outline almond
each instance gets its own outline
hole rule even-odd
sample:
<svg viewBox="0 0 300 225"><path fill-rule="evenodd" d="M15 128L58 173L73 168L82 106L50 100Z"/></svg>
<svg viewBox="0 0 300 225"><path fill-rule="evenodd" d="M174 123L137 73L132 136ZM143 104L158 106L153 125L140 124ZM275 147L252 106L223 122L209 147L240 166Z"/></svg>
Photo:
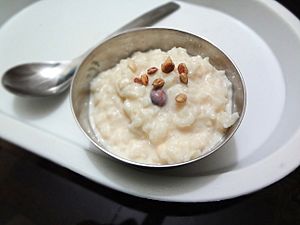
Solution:
<svg viewBox="0 0 300 225"><path fill-rule="evenodd" d="M152 75L157 72L158 68L156 67L152 67L148 69L147 72L148 75Z"/></svg>
<svg viewBox="0 0 300 225"><path fill-rule="evenodd" d="M187 84L188 84L188 78L187 74L183 73L181 73L180 75L179 73L179 78L182 83Z"/></svg>
<svg viewBox="0 0 300 225"><path fill-rule="evenodd" d="M187 97L186 94L181 93L177 95L176 95L175 99L177 103L182 104L186 102L187 101Z"/></svg>
<svg viewBox="0 0 300 225"><path fill-rule="evenodd" d="M154 80L152 84L154 89L162 88L164 86L165 82L163 79L159 78L158 78Z"/></svg>
<svg viewBox="0 0 300 225"><path fill-rule="evenodd" d="M167 73L169 73L173 71L175 67L175 65L170 57L168 57L162 65L161 63L161 68L162 72Z"/></svg>
<svg viewBox="0 0 300 225"><path fill-rule="evenodd" d="M137 77L135 77L134 80L135 83L142 84L142 82L141 78Z"/></svg>
<svg viewBox="0 0 300 225"><path fill-rule="evenodd" d="M178 73L180 74L184 74L188 75L188 69L185 63L181 63L179 64L177 70L178 68Z"/></svg>
<svg viewBox="0 0 300 225"><path fill-rule="evenodd" d="M147 74L143 74L142 76L141 74L141 81L144 86L147 86L149 81L148 75Z"/></svg>

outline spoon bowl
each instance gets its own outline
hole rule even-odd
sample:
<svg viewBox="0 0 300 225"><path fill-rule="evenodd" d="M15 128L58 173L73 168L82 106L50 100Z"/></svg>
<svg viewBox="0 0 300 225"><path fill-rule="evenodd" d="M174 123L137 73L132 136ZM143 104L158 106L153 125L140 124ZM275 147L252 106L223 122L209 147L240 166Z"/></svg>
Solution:
<svg viewBox="0 0 300 225"><path fill-rule="evenodd" d="M69 86L74 73L76 69L76 65L70 61L54 62L49 61L49 62L34 63L28 64L23 64L12 68L5 72L2 79L2 83L5 88L11 92L18 95L27 96L45 97L48 96L57 95L65 91Z"/></svg>

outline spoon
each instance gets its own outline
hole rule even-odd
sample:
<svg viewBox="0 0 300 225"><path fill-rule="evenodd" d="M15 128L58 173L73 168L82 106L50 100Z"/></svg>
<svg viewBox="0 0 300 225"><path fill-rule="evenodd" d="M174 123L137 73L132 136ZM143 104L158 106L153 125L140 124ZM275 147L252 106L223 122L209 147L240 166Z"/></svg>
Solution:
<svg viewBox="0 0 300 225"><path fill-rule="evenodd" d="M73 76L77 67L86 55L86 53L78 57L68 61L51 61L21 64L10 69L5 72L2 78L2 85L9 91L14 94L22 96L39 97L45 97L53 95L57 95L63 92L69 88ZM144 14L122 27L111 35L116 34L129 29L153 25L155 23L173 12L179 8L179 5L173 2L169 2L150 11Z"/></svg>

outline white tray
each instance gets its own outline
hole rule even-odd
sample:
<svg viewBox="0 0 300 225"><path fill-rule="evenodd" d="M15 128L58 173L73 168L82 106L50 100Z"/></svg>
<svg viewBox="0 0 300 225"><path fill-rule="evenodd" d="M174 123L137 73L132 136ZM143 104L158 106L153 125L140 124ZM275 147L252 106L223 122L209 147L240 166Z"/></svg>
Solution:
<svg viewBox="0 0 300 225"><path fill-rule="evenodd" d="M97 182L117 190L137 196L167 201L190 202L204 202L231 198L249 193L267 186L287 175L300 164L300 105L298 99L300 95L299 61L300 57L300 24L296 17L276 2L271 0L261 1L257 0L237 1L202 0L194 4L179 2L182 8L156 25L160 27L170 27L185 30L206 38L225 51L235 62L243 74L247 88L248 102L246 114L241 126L235 136L222 150L195 164L185 167L160 171L140 170L122 165L100 154L96 154L75 123L71 114L68 93L59 97L47 99L25 99L13 96L0 86L0 136L35 153ZM0 29L0 74L10 67L23 62L66 59L75 57L138 15L167 1L160 0L150 1L113 1L81 0L41 1L31 5L9 19ZM0 1L0 21L7 18L16 10L23 7L31 1Z"/></svg>

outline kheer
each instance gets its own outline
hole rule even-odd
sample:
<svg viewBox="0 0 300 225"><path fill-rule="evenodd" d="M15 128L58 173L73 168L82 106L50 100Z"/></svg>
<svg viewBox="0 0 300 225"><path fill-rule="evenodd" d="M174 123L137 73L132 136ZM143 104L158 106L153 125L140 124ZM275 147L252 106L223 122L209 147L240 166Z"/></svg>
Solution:
<svg viewBox="0 0 300 225"><path fill-rule="evenodd" d="M184 48L174 48L166 52L156 49L145 52L136 52L129 58L121 60L116 66L99 74L94 79L91 84L90 119L92 126L100 141L105 144L110 151L119 156L133 161L148 164L173 164L188 161L206 153L221 140L227 128L233 125L239 117L238 113L232 113L232 84L227 78L224 71L218 70L211 65L208 58L203 58L199 56L190 56Z"/></svg>

